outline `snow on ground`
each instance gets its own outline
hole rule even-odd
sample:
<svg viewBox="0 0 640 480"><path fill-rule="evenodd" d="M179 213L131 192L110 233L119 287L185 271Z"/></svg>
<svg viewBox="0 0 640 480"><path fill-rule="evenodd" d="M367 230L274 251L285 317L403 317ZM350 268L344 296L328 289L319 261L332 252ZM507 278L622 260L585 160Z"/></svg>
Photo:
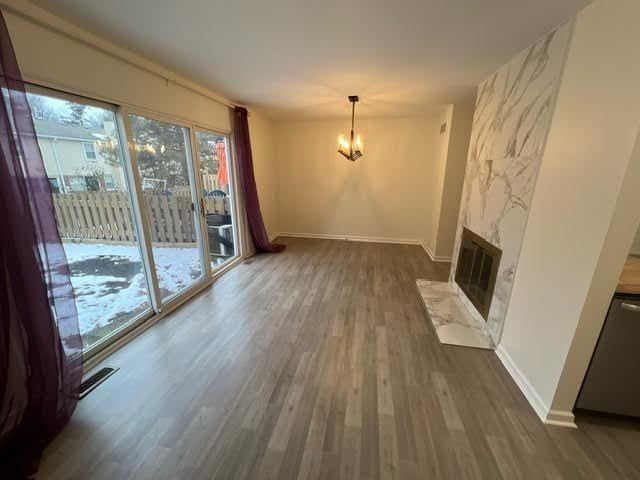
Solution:
<svg viewBox="0 0 640 480"><path fill-rule="evenodd" d="M147 288L138 246L79 243L65 243L64 247L72 273L71 280L75 293L81 334L85 334L99 327L107 326L119 317L127 321L138 313L149 307ZM153 247L154 257L162 296L166 297L183 289L202 274L198 248Z"/></svg>
<svg viewBox="0 0 640 480"><path fill-rule="evenodd" d="M197 248L153 247L154 258L159 279L160 288L169 292L166 296L182 290L203 274L201 263L201 257Z"/></svg>

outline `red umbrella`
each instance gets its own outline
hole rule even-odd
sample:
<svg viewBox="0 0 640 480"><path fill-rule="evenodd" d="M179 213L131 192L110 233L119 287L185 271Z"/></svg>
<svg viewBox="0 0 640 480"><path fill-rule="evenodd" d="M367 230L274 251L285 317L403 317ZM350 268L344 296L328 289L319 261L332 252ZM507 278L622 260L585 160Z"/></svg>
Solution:
<svg viewBox="0 0 640 480"><path fill-rule="evenodd" d="M218 160L218 183L221 188L229 184L228 169L226 157L226 146L224 141L219 141L216 145L216 149Z"/></svg>

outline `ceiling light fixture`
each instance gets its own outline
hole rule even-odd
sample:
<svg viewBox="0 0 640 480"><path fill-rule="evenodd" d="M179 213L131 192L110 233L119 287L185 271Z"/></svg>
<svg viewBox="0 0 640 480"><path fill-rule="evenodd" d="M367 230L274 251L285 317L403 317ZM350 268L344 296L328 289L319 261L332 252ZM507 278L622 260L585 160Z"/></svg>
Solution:
<svg viewBox="0 0 640 480"><path fill-rule="evenodd" d="M359 101L359 97L356 95L350 95L348 98L352 105L352 112L350 137L348 141L343 134L339 135L338 140L338 152L345 156L348 160L353 161L363 156L363 143L360 135L355 135L354 131L355 109L355 104Z"/></svg>

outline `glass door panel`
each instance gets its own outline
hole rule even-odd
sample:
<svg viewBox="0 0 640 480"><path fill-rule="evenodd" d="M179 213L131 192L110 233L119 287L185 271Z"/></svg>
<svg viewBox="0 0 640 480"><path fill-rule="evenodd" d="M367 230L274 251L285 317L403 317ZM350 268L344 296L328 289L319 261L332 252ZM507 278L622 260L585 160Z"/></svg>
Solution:
<svg viewBox="0 0 640 480"><path fill-rule="evenodd" d="M196 191L191 154L190 133L189 128L130 113L129 117L132 140L150 229L149 236L151 241L160 298L164 301L188 289L205 275L199 221L196 214Z"/></svg>
<svg viewBox="0 0 640 480"><path fill-rule="evenodd" d="M114 110L87 104L74 97L64 99L39 93L28 93L39 145L52 190L57 224L71 272L71 282L74 289L81 335L84 349L90 349L107 340L151 311L149 291L133 214L133 209Z"/></svg>
<svg viewBox="0 0 640 480"><path fill-rule="evenodd" d="M212 269L216 269L238 255L238 250L236 246L236 231L234 222L233 201L233 184L231 180L231 173L228 136L205 131L196 131L197 150L202 184L202 210L205 216L209 249L209 256Z"/></svg>

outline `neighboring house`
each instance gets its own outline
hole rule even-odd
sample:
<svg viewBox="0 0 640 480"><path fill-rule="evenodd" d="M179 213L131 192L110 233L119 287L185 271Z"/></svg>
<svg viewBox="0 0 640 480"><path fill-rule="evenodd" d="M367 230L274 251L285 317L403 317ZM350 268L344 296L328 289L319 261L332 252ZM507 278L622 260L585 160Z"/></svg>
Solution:
<svg viewBox="0 0 640 480"><path fill-rule="evenodd" d="M35 119L35 127L46 170L54 193L62 193L96 191L118 191L123 189L125 179L122 167L110 164L100 151L100 143L109 141L109 133L114 131L114 125L110 122L105 122L104 128L71 126L48 120L41 120Z"/></svg>

